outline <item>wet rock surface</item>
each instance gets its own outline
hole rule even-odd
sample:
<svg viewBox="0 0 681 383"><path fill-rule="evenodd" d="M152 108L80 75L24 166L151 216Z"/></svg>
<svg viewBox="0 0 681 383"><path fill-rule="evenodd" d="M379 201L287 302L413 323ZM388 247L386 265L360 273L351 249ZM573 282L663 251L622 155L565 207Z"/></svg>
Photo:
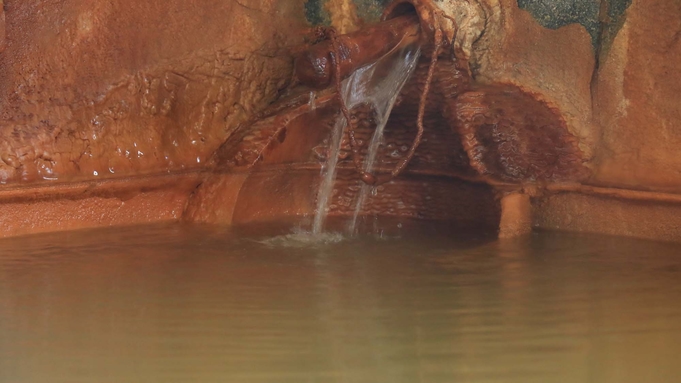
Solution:
<svg viewBox="0 0 681 383"><path fill-rule="evenodd" d="M428 96L425 110L423 139L406 169L412 172L470 177L483 176L496 181L517 182L581 180L590 174L584 166L577 138L571 134L558 112L517 87L506 85L478 85L451 60L442 59L437 65L434 77L435 84ZM259 122L245 129L248 133L241 139L231 144L227 143L218 156L218 162L228 167L244 167L272 163L272 146L278 146L280 151L286 151L282 142L291 139L287 136L299 129L308 129L308 134L298 136L310 137L312 130L302 127L312 124L319 130L330 132L336 119L341 118L338 103L331 100L329 104L312 113L303 106ZM405 157L416 135L416 117L430 59L424 56L420 61L415 72L400 95L386 127L375 165L380 172L388 173ZM374 111L367 105L361 105L351 110L352 125L359 147L359 154L363 163L376 125ZM329 150L329 136L311 150L314 156L300 155L307 150L304 145L288 146L289 155L276 154L275 158L296 158L300 161L315 164L325 163ZM349 135L347 128L341 141L340 165L353 166ZM307 123L290 123L297 119L304 119Z"/></svg>
<svg viewBox="0 0 681 383"><path fill-rule="evenodd" d="M310 107L309 89L292 87L293 57L309 40L309 25L333 25L343 34L377 20L385 0L273 0L127 1L91 2L83 0L4 0L0 23L0 179L4 189L56 180L55 190L75 182L215 170L222 178L206 182L194 194L202 196L205 207L190 203L189 210L217 217L223 209L232 223L289 214L308 215L313 205L308 194L274 202L278 192L291 193L308 190L328 154L328 134L340 112L332 88L316 93L316 107ZM415 201L399 215L440 219L448 214L465 214L447 206L444 196L459 187L453 179L494 185L575 182L608 187L676 193L681 191L681 167L678 100L681 93L681 42L681 4L675 0L607 0L597 1L471 0L481 11L484 34L466 40L468 63L457 63L446 51L437 66L426 106L424 140L404 173L404 181L370 202L366 212L388 211L401 194ZM418 99L423 90L429 47L415 74L405 88L386 128L386 139L378 154L378 172L389 172L398 163L415 136ZM566 226L572 211L594 211L572 193L553 199L560 204L542 204L540 226ZM149 221L161 216L176 219L196 178L168 198L166 205L138 204L141 214L130 214L130 223L142 215ZM344 138L338 196L346 195L361 185ZM357 136L365 148L374 129L372 111L357 107ZM144 189L140 186L107 201L113 208ZM429 182L443 186L436 203L419 197L429 195ZM480 201L494 204L493 192L485 188ZM491 223L499 214L496 204L484 220ZM258 205L257 197L272 202L269 212ZM221 199L226 207L212 210L210 203ZM336 200L337 214L350 213ZM477 193L461 192L465 201ZM16 208L13 215L20 218L22 209ZM237 181L223 178L232 173ZM413 181L428 176L428 182ZM39 208L50 209L48 201Z"/></svg>
<svg viewBox="0 0 681 383"><path fill-rule="evenodd" d="M583 165L582 154L578 147L578 141L568 130L557 112L514 86L478 86L457 98L448 110L448 120L457 122L463 145L469 155L471 164L480 174L511 182L526 181L581 181L589 175L589 171Z"/></svg>
<svg viewBox="0 0 681 383"><path fill-rule="evenodd" d="M676 63L681 62L681 3L673 0L659 0L645 1L635 0L627 11L626 21L608 50L602 52L601 63L594 85L595 115L602 139L595 158L596 180L602 184L627 188L673 192L681 192L681 156L678 151L681 146L681 110L679 106L681 91L681 67Z"/></svg>
<svg viewBox="0 0 681 383"><path fill-rule="evenodd" d="M301 36L300 3L285 1L250 2L201 0L197 2L171 1L136 2L121 0L108 2L31 0L5 2L7 45L0 62L0 182L77 179L165 172L200 167L237 126L268 105L288 83L291 77L292 61L288 50Z"/></svg>
<svg viewBox="0 0 681 383"><path fill-rule="evenodd" d="M433 84L425 105L423 140L402 175L383 185L374 188L364 201L361 196L364 185L354 163L348 128L341 141L338 166L328 211L329 216L392 217L411 219L447 221L463 227L496 227L500 218L500 208L495 189L490 183L519 184L523 183L577 180L588 174L575 138L557 112L528 93L509 85L479 85L453 61L443 58L436 66ZM199 188L189 207L189 221L231 223L263 222L293 216L308 217L314 214L315 192L320 180L320 170L329 158L331 133L338 118L342 118L335 92L304 97L305 90L280 101L284 109L274 105L275 113L244 128L224 144L215 157L217 175ZM386 174L392 171L407 154L417 132L416 118L430 60L427 55L420 60L415 72L400 94L385 129L382 143L378 146L374 174ZM375 111L366 103L350 109L351 123L359 148L360 163L364 163L376 124ZM214 191L222 186L234 184L235 179L240 190L237 194L227 193L230 207L219 214L201 207L225 200ZM314 96L314 108L309 98Z"/></svg>
<svg viewBox="0 0 681 383"><path fill-rule="evenodd" d="M136 4L121 0L92 6L82 1L55 2L35 0L26 2L4 2L6 48L1 61L0 102L3 109L0 122L0 178L2 182L81 179L142 174L202 168L215 150L239 127L268 105L289 82L292 68L288 48L301 41L306 8L308 22L321 23L309 15L315 3L284 4L275 0L254 5L206 0L190 4L177 1ZM559 113L587 160L595 155L597 170L594 182L635 186L638 180L670 187L677 183L671 173L654 176L648 170L674 160L674 123L680 119L672 109L677 91L672 75L676 41L678 4L671 1L607 1L601 3L558 2L550 6L535 1L484 1L487 31L476 44L472 65L477 82L513 84ZM436 105L458 94L456 89L442 89L445 83L458 84L460 73L437 73L440 80L430 96L426 125L439 126L446 123ZM393 116L396 149L408 141L409 119L415 105L403 104ZM346 5L316 4L327 11L354 13L369 21L369 9L380 9L386 2ZM594 53L585 35L594 36L597 20L613 39L612 44ZM455 142L450 142L451 160L466 168L465 160ZM637 108L636 96L655 94L653 107ZM647 124L653 131L644 137L637 127ZM635 151L642 160L627 166ZM428 160L418 154L413 166ZM387 166L394 151L382 156ZM260 23L276 14L275 23ZM408 98L413 99L418 90L407 91ZM634 174L620 171L636 166ZM659 81L666 75L672 81Z"/></svg>

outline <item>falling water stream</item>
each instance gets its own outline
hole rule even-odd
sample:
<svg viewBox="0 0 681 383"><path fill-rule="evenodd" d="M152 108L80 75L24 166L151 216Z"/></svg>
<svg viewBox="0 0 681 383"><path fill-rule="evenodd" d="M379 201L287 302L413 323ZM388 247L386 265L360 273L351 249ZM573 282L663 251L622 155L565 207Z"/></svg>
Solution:
<svg viewBox="0 0 681 383"><path fill-rule="evenodd" d="M415 68L420 54L420 46L416 44L409 44L389 53L374 63L357 70L348 78L342 82L341 96L349 110L361 104L368 104L373 108L376 122L376 128L368 149L363 166L364 172L372 172L379 147L383 139L383 131L387 122L398 95ZM322 233L329 208L329 201L333 192L339 155L343 133L347 125L345 118L341 114L334 125L327 161L322 170L324 175L318 194L317 206L313 224L313 235ZM361 189L357 199L354 215L349 227L349 233L354 233L358 215L366 198L372 187L365 184Z"/></svg>

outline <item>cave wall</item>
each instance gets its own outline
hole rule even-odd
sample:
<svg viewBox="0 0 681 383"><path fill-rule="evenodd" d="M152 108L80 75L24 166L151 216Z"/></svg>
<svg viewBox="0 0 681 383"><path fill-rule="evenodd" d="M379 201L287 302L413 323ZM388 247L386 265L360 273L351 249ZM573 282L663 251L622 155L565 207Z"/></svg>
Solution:
<svg viewBox="0 0 681 383"><path fill-rule="evenodd" d="M649 189L667 192L681 192L681 107L681 0L634 0L628 9L621 28L609 46L604 46L600 53L600 66L594 81L594 110L600 139L594 164L597 182L624 188Z"/></svg>
<svg viewBox="0 0 681 383"><path fill-rule="evenodd" d="M681 2L674 0L605 0L598 1L560 0L550 1L518 0L518 8L511 2L500 1L500 10L503 20L501 38L489 38L492 54L482 54L480 74L488 81L509 81L537 93L560 109L572 130L582 139L582 148L589 157L593 175L588 182L595 185L621 188L673 192L681 191L681 157L677 149L681 144L681 66Z"/></svg>
<svg viewBox="0 0 681 383"><path fill-rule="evenodd" d="M291 81L294 50L301 45L309 27L304 16L304 1L278 0L104 0L3 0L0 15L0 237L101 226L140 224L181 219L190 195L202 181L202 172L212 154L235 130L268 106Z"/></svg>
<svg viewBox="0 0 681 383"><path fill-rule="evenodd" d="M347 32L377 19L387 0L204 0L191 2L171 0L89 2L85 0L4 0L0 24L0 183L15 183L19 181L91 179L202 168L219 145L239 126L272 102L291 81L292 50L303 42L304 30L311 25L332 25ZM559 109L572 132L577 135L594 174L590 182L621 187L675 190L681 189L681 156L675 155L681 141L681 113L677 107L681 85L681 68L676 64L681 57L681 3L675 0L556 0L549 2L533 0L485 0L489 27L477 45L474 67L478 81L514 83Z"/></svg>
<svg viewBox="0 0 681 383"><path fill-rule="evenodd" d="M536 194L531 190L534 228L557 229L680 241L678 214L681 185L681 108L681 2L677 0L476 0L484 5L487 19L485 32L475 44L471 64L476 80L485 83L511 83L558 110L572 133L579 138L579 145L591 173L582 186L558 186L547 192ZM307 4L330 2L335 0L309 0ZM382 0L367 0L380 8ZM362 0L353 0L355 4L366 3Z"/></svg>
<svg viewBox="0 0 681 383"><path fill-rule="evenodd" d="M179 171L199 168L240 123L246 121L274 100L291 79L292 63L291 48L302 42L302 31L306 26L302 1L280 0L147 0L143 1L123 0L100 1L80 0L4 0L4 40L0 60L0 184L44 180L76 180Z"/></svg>
<svg viewBox="0 0 681 383"><path fill-rule="evenodd" d="M589 183L602 186L675 192L681 191L681 157L676 150L681 144L681 110L678 106L681 98L681 10L681 1L672 0L476 0L485 6L487 21L485 33L476 43L472 63L476 78L480 82L514 84L560 110L571 132L580 138L580 146L593 172ZM305 4L307 20L314 24L339 25L339 16L333 17L330 4L347 4L347 8L357 13L356 21L359 25L376 19L376 10L385 6L385 0L307 0Z"/></svg>
<svg viewBox="0 0 681 383"><path fill-rule="evenodd" d="M293 55L306 43L312 25L328 25L346 33L378 19L388 0L109 0L4 0L0 17L0 203L5 218L0 223L0 235L69 228L178 219L188 196L202 180L200 173L221 144L284 93L292 81ZM512 83L558 110L572 133L576 135L592 174L586 183L596 186L674 193L681 192L681 158L675 150L681 145L681 113L678 108L681 85L681 2L674 0L478 0L485 5L488 26L473 50L472 70L479 83ZM608 203L582 203L580 193L537 202L536 227L581 229L600 225L581 223L572 216L577 210L608 217ZM124 181L114 188L115 180L141 175L157 178L144 185ZM51 201L68 199L48 220L37 224L56 204ZM181 175L183 182L170 182L161 174ZM25 191L22 186L49 185L37 191ZM116 217L111 211L116 210L129 212ZM68 185L68 192L58 189L57 184ZM25 228L14 230L21 219ZM635 213L625 219L637 220Z"/></svg>

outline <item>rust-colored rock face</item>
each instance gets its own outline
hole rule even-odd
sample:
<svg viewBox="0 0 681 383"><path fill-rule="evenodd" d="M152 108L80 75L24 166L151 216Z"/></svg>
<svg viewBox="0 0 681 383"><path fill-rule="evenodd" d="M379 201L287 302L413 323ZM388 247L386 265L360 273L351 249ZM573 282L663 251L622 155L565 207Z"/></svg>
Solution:
<svg viewBox="0 0 681 383"><path fill-rule="evenodd" d="M358 154L360 164L364 161L376 124L375 112L365 103L350 109L351 128L360 147L356 155L351 148L348 128L342 140L337 173L329 206L329 216L350 217L357 213L362 217L388 217L445 221L465 227L497 227L500 219L499 202L492 184L518 185L522 183L578 180L587 174L576 141L557 112L531 95L511 85L479 85L453 61L444 56L435 66L432 86L425 105L424 132L421 142L402 175L378 187L357 211L363 183L352 158ZM315 99L315 109L309 99L295 94L273 107L273 115L243 129L220 149L216 157L218 176L201 186L189 205L189 220L203 222L247 223L281 219L292 216L309 217L315 213L315 198L320 182L320 168L330 155L330 135L336 120L341 117L339 100L331 93L320 93ZM419 104L430 62L430 57L423 57L399 97L387 125L375 159L374 172L380 176L391 172L405 157L416 136ZM234 198L215 195L215 188L236 183L241 190ZM233 206L220 213L200 208L226 202Z"/></svg>
<svg viewBox="0 0 681 383"><path fill-rule="evenodd" d="M4 8L4 1L0 1L0 52L1 52L5 49L6 45L6 22Z"/></svg>
<svg viewBox="0 0 681 383"><path fill-rule="evenodd" d="M481 86L458 97L447 114L450 121L457 121L464 146L469 154L471 164L480 174L487 175L509 182L526 181L546 181L583 180L588 174L582 162L582 154L578 147L578 141L568 130L558 113L528 94L513 86Z"/></svg>
<svg viewBox="0 0 681 383"><path fill-rule="evenodd" d="M530 0L519 2L512 0L476 0L468 3L483 9L485 33L472 44L468 61L454 62L444 55L435 68L433 85L424 111L425 139L408 166L403 180L394 180L395 184L406 183L418 174L485 183L507 190L526 190L534 196L533 204L537 206L535 225L548 228L571 214L555 204L541 201L558 201L551 193L561 192L593 194L593 189L580 183L671 191L680 181L676 164L678 157L671 148L677 142L672 129L681 122L677 108L678 92L674 70L679 5L672 0L632 1L605 1L585 8L563 1L558 9L577 13L558 16L558 20L573 20L571 24L537 19L538 2ZM234 144L219 157L221 162L259 167L282 158L303 160L310 168L315 163L310 156L285 154L295 146L273 139L285 137L293 130L286 127L294 117L284 112L258 125L259 138L251 134L245 140ZM404 154L399 149L408 147L415 134L415 117L428 63L423 59L412 80L406 87L386 129L386 143L379 152L378 171L389 172ZM337 214L349 216L361 183L350 159L352 152L345 137L340 163L344 167L337 182L332 206ZM527 232L531 211L527 196L513 194L507 201L525 201L503 204L502 225L506 236ZM350 112L359 120L355 127L359 142L366 143L374 127L371 111L359 109ZM430 20L421 19L422 28L432 37L437 13L428 1L412 1L419 15L425 14ZM329 130L338 107L329 107L323 112L315 112L316 125ZM388 194L374 202L378 209L365 208L366 215L390 212L392 194ZM312 148L316 160L323 161L328 153L328 138ZM601 211L595 208L581 209L576 198L564 203L576 212ZM628 194L598 191L608 198L628 199ZM429 208L412 204L415 217ZM465 33L451 38L463 48ZM298 149L306 150L319 136L314 138ZM410 195L412 189L400 191L397 195ZM581 229L593 231L595 226L586 225ZM550 194L541 194L547 184ZM581 230L579 224L569 229Z"/></svg>
<svg viewBox="0 0 681 383"><path fill-rule="evenodd" d="M564 117L569 130L577 136L593 176L583 181L589 185L573 189L556 187L549 193L533 199L536 226L542 228L595 232L673 240L679 240L677 220L681 182L680 130L681 68L677 63L681 61L681 3L675 0L606 0L579 3L555 0L555 7L546 7L542 1L528 0L518 1L527 11L519 9L513 1L489 1L494 30L489 29L478 43L475 58L477 79L486 82L504 81L536 94L553 107ZM538 10L549 13L561 8L565 14L544 15L531 13ZM573 20L556 26L556 20ZM540 26L554 23L553 30ZM638 195L630 190L649 191Z"/></svg>
<svg viewBox="0 0 681 383"><path fill-rule="evenodd" d="M579 146L593 171L590 183L605 186L675 192L681 191L681 156L676 152L681 143L678 127L681 123L681 113L678 108L681 91L681 69L676 63L681 60L681 3L675 0L603 0L579 3L558 0L550 7L543 2L534 0L481 0L487 7L488 25L485 33L475 46L473 58L476 78L485 83L503 82L513 84L547 102L558 111L565 120L568 128L578 139Z"/></svg>
<svg viewBox="0 0 681 383"><path fill-rule="evenodd" d="M476 77L480 82L512 84L534 95L558 110L570 132L578 138L580 149L587 159L592 156L596 140L592 116L591 85L595 64L594 50L591 37L582 25L570 24L555 30L544 27L527 11L519 8L517 0L481 0L487 7L487 29L475 46L472 62Z"/></svg>
<svg viewBox="0 0 681 383"><path fill-rule="evenodd" d="M584 164L577 138L569 132L559 112L515 86L502 84L490 85L477 84L452 61L444 58L437 65L434 76L434 85L428 95L424 123L424 140L406 168L472 177L479 176L492 180L515 183L524 182L579 181L590 175ZM419 64L413 78L404 89L386 128L386 144L379 151L378 166L386 171L393 169L404 156L416 133L416 118L421 93L423 89L429 60L425 57ZM372 111L354 110L358 122L357 138L364 143L369 143L374 128ZM346 159L352 155L346 137L341 158Z"/></svg>
<svg viewBox="0 0 681 383"><path fill-rule="evenodd" d="M0 18L0 174L0 236L108 225L121 225L180 219L190 194L200 182L200 174L212 154L239 125L248 120L274 100L291 79L293 64L292 48L302 43L305 27L302 1L276 0L255 1L213 0L86 1L82 0L5 0Z"/></svg>
<svg viewBox="0 0 681 383"><path fill-rule="evenodd" d="M382 23L305 51L315 39L304 17L332 24L341 33L356 31L366 17L357 11L386 5L378 0L232 0L164 1L5 0L0 15L0 152L0 227L6 235L69 228L177 219L184 208L187 221L238 224L295 218L302 222L314 214L321 167L328 158L331 131L342 110L335 91L332 50L341 58L341 77L390 50L405 30L427 42L416 70L399 97L385 130L385 142L379 149L374 173L386 176L410 158L403 172L367 197L360 216L451 221L466 227L500 227L502 237L526 233L531 221L538 227L603 232L677 239L665 214L675 214L678 199L671 193L681 192L681 112L679 106L681 85L681 4L676 0L598 0L591 2L556 1L548 8L539 0L472 0L462 1L398 0L387 6ZM352 217L366 176L359 173L353 159L363 160L376 124L375 112L364 104L349 111L359 151L345 132L329 214L336 217ZM656 219L667 226L608 224L607 207L616 207L628 221ZM427 83L430 88L423 109L423 139L411 158L410 147L417 137L420 100ZM294 59L302 53L311 64L313 81L294 75ZM431 53L440 42L442 47L428 84ZM611 187L651 192L635 196ZM299 82L321 88L313 95Z"/></svg>
<svg viewBox="0 0 681 383"><path fill-rule="evenodd" d="M595 159L596 181L602 184L629 188L681 192L681 108L681 60L681 2L673 0L634 0L628 10L623 26L609 47L603 52L595 89L595 110L602 139Z"/></svg>
<svg viewBox="0 0 681 383"><path fill-rule="evenodd" d="M173 171L200 167L239 124L248 119L277 97L279 91L287 85L292 72L292 57L288 49L302 36L301 2L272 0L247 2L214 0L82 1L9 0L4 2L6 23L6 47L0 60L0 182L107 177Z"/></svg>

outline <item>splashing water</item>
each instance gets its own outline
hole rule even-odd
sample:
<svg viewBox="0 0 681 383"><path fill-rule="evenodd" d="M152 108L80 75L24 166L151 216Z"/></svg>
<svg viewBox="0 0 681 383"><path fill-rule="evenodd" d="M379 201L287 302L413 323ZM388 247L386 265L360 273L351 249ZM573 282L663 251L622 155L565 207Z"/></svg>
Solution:
<svg viewBox="0 0 681 383"><path fill-rule="evenodd" d="M286 235L281 235L261 240L255 241L270 248L317 248L335 244L343 241L345 238L341 233L318 233L316 234L297 228L291 233Z"/></svg>
<svg viewBox="0 0 681 383"><path fill-rule="evenodd" d="M367 104L373 107L377 124L369 149L363 165L366 172L371 172L375 162L378 149L383 138L383 131L387 122L398 95L415 68L420 54L420 46L416 44L411 44L392 51L374 63L357 70L348 78L342 82L340 93L347 107L351 109L360 104ZM327 161L322 170L324 176L319 189L316 212L313 225L313 234L321 234L329 208L329 203L335 181L336 171L343 133L347 125L345 118L341 115L337 120L333 130ZM358 214L365 199L371 187L364 184L358 197L354 215L349 228L350 234L354 233Z"/></svg>

